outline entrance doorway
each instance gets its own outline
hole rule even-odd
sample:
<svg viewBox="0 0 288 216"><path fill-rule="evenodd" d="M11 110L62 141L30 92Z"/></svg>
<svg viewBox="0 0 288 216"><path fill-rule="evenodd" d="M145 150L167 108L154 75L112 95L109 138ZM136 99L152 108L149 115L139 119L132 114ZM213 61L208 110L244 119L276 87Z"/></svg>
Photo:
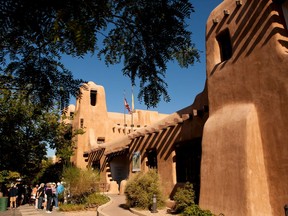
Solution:
<svg viewBox="0 0 288 216"><path fill-rule="evenodd" d="M146 151L148 162L147 160L147 165L149 169L156 169L158 168L157 161L157 153L155 148L151 149L150 149Z"/></svg>
<svg viewBox="0 0 288 216"><path fill-rule="evenodd" d="M121 181L127 179L129 175L129 159L127 155L121 155L114 157L110 162L110 166L112 178L112 180L116 181L119 186L120 186Z"/></svg>
<svg viewBox="0 0 288 216"><path fill-rule="evenodd" d="M194 200L196 204L199 204L200 186L200 172L201 160L202 148L201 143L202 139L200 138L196 138L192 140L185 142L177 143L176 148L176 171L177 183L184 183L189 182L193 184L193 186L195 193L195 200Z"/></svg>

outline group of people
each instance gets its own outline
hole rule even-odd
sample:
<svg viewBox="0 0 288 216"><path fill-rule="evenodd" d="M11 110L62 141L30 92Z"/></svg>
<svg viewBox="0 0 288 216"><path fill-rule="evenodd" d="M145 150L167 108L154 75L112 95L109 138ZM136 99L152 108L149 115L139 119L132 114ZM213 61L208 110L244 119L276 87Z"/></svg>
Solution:
<svg viewBox="0 0 288 216"><path fill-rule="evenodd" d="M64 187L63 186L59 181L56 186L56 183L47 183L46 185L43 183L42 182L38 188L38 185L36 185L33 189L31 193L31 198L35 200L34 205L35 203L35 208L38 210L46 209L46 213L51 213L53 208L54 207L57 211L58 207L58 195L62 193L64 191Z"/></svg>
<svg viewBox="0 0 288 216"><path fill-rule="evenodd" d="M23 204L25 204L29 202L30 198L30 194L32 190L31 188L26 185L24 185L20 183L12 183L10 186L10 187L7 191L5 186L4 188L2 184L1 192L2 192L4 196L7 196L8 194L10 201L10 209L15 208Z"/></svg>
<svg viewBox="0 0 288 216"><path fill-rule="evenodd" d="M40 210L46 210L46 213L51 213L53 208L58 209L58 195L62 193L63 193L64 189L63 185L59 182L57 184L55 183L46 183L48 184L41 183L39 187L39 185L35 185L35 187L31 188L29 204L35 206L35 209ZM10 204L10 209L15 208L20 204L17 202L19 195L19 190L17 186L17 184L11 184L11 186L9 190Z"/></svg>

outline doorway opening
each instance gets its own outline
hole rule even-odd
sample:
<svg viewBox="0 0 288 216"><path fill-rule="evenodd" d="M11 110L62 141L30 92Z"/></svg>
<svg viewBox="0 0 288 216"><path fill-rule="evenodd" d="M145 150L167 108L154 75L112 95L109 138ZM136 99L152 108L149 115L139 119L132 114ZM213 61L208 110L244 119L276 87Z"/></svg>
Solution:
<svg viewBox="0 0 288 216"><path fill-rule="evenodd" d="M149 169L156 169L158 168L157 161L157 153L155 148L151 149L148 149L146 152L148 161L147 159L147 165Z"/></svg>
<svg viewBox="0 0 288 216"><path fill-rule="evenodd" d="M196 138L190 141L179 143L177 143L176 148L176 173L177 183L184 183L189 182L193 184L193 186L195 193L195 200L194 200L196 204L199 204L200 188L200 172L201 162L202 148L201 144L202 142L202 138Z"/></svg>

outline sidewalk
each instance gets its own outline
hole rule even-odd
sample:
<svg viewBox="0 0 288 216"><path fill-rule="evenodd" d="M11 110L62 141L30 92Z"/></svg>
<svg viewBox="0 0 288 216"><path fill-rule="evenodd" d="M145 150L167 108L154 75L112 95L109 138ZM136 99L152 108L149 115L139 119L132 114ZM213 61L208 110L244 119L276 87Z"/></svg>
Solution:
<svg viewBox="0 0 288 216"><path fill-rule="evenodd" d="M129 209L125 208L125 195L108 195L111 199L111 201L102 206L99 207L97 216L137 216L135 215L142 216L166 216L170 215L171 216L173 214L168 213L166 208L156 210L159 212L155 213L151 213L151 211L147 210L143 210Z"/></svg>
<svg viewBox="0 0 288 216"><path fill-rule="evenodd" d="M56 216L96 216L97 214L98 213L94 210L95 211L82 211L64 212L53 210L50 215L48 212L47 214L45 210L38 210L33 207L35 206L31 206L27 204L26 205L22 205L19 207L15 209L9 209L3 212L0 212L0 216L45 216L51 215Z"/></svg>
<svg viewBox="0 0 288 216"><path fill-rule="evenodd" d="M1 210L0 215L1 216L21 216L21 214L19 210L17 209L13 209L11 210L7 210L2 212Z"/></svg>
<svg viewBox="0 0 288 216"><path fill-rule="evenodd" d="M159 208L157 213L152 213L148 210L141 210L141 211L134 209L129 209L125 208L125 195L109 195L110 201L104 205L99 207L96 211L83 211L63 212L54 210L51 214L47 214L45 210L37 210L32 206L27 204L11 210L9 209L0 213L0 216L49 216L47 215L56 216L168 216L168 215L172 216L171 214L167 213L167 209L163 209L159 210Z"/></svg>

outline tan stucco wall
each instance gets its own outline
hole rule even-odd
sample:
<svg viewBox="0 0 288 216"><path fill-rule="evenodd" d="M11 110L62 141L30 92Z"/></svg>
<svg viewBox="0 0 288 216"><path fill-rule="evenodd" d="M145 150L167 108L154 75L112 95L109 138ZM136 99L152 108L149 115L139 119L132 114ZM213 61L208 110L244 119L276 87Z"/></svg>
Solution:
<svg viewBox="0 0 288 216"><path fill-rule="evenodd" d="M151 124L164 118L169 115L159 113L155 111L137 110L133 113L133 120L131 114L117 113L107 111L105 91L103 86L98 85L91 81L80 88L81 94L78 100L77 98L74 116L72 123L74 129L80 128L81 120L82 118L84 122L83 128L85 133L81 135L77 135L76 140L75 138L77 144L74 155L71 159L73 163L82 168L86 168L87 163L82 154L98 147L102 145L97 143L97 139L105 138L105 144L125 136L133 131ZM97 90L96 106L92 106L90 103L90 90Z"/></svg>
<svg viewBox="0 0 288 216"><path fill-rule="evenodd" d="M226 0L213 11L207 21L206 31L207 75L209 106L209 118L205 126L202 145L203 150L201 176L201 188L200 205L217 213L222 213L235 216L239 215L282 215L284 206L288 200L287 168L288 162L287 130L288 118L286 114L288 106L287 40L287 30L283 24L283 19L279 14L281 7L271 1L263 0L255 1L243 0L243 5L238 8L233 0ZM228 60L221 63L216 37L225 28L229 28L233 50L233 56ZM230 15L224 16L224 9L230 10ZM218 23L213 25L213 19L218 19Z"/></svg>

